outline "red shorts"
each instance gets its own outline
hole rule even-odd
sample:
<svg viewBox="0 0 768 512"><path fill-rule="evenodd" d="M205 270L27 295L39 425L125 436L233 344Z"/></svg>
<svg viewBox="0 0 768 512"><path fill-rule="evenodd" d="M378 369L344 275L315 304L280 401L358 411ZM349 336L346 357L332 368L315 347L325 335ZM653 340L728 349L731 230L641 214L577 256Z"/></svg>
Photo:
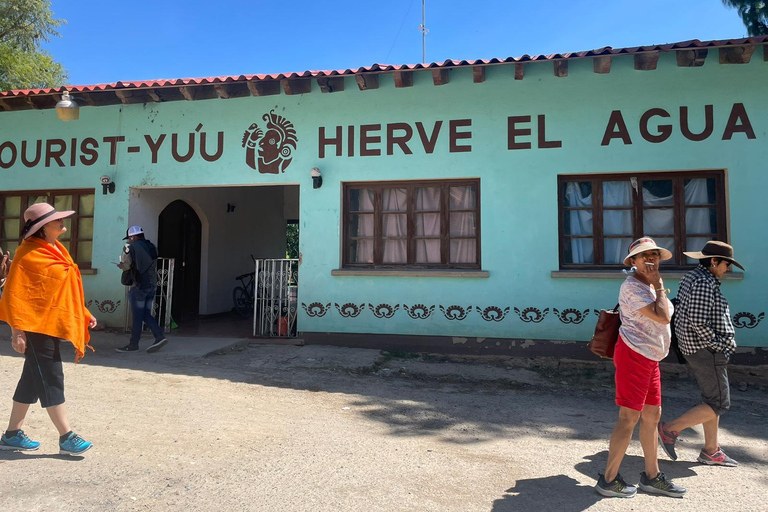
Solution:
<svg viewBox="0 0 768 512"><path fill-rule="evenodd" d="M661 387L659 365L657 361L651 360L636 352L626 344L620 335L616 344L613 360L615 366L616 404L621 407L626 407L638 411L642 411L644 405L661 406Z"/></svg>

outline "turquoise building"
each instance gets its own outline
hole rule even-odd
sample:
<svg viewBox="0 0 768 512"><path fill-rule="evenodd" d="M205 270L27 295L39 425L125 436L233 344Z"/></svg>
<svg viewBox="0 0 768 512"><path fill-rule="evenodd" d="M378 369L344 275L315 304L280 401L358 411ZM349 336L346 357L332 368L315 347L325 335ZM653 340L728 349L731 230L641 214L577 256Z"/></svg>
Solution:
<svg viewBox="0 0 768 512"><path fill-rule="evenodd" d="M635 238L649 234L676 256L661 268L674 297L680 277L694 265L681 252L700 249L708 238L729 241L747 270L729 272L721 286L730 303L742 360L762 361L768 353L768 276L761 263L768 251L764 220L768 213L768 37L747 38L514 58L398 66L379 65L349 70L134 82L0 93L0 247L13 250L17 244L25 206L43 199L60 208L77 210L66 242L81 268L93 312L110 327L124 325L124 291L115 265L127 226L137 224L168 253L178 251L182 268L173 302L186 313L212 315L230 311L236 276L253 270L252 258L285 258L286 223L299 222L300 246L297 329L304 342L468 353L584 355L599 310L616 304L626 246ZM58 121L54 107L66 88L81 108L78 121Z"/></svg>

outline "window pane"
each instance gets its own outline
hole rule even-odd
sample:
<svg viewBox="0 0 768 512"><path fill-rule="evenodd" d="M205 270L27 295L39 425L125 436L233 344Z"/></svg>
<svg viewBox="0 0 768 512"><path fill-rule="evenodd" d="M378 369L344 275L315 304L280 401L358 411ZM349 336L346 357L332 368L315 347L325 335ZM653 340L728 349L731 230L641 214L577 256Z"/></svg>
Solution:
<svg viewBox="0 0 768 512"><path fill-rule="evenodd" d="M350 237L372 237L374 234L374 218L372 214L364 214L356 215L354 214L350 216L348 233Z"/></svg>
<svg viewBox="0 0 768 512"><path fill-rule="evenodd" d="M643 181L643 206L673 206L673 189L672 180L650 180L648 181Z"/></svg>
<svg viewBox="0 0 768 512"><path fill-rule="evenodd" d="M70 244L69 240L62 240L61 237L59 237L59 241L69 252L70 248Z"/></svg>
<svg viewBox="0 0 768 512"><path fill-rule="evenodd" d="M425 239L415 240L416 246L416 263L441 263L440 240Z"/></svg>
<svg viewBox="0 0 768 512"><path fill-rule="evenodd" d="M564 216L564 234L569 235L593 235L592 210L567 210L563 212Z"/></svg>
<svg viewBox="0 0 768 512"><path fill-rule="evenodd" d="M670 208L668 209L663 209L643 210L643 233L649 236L659 235L674 234L674 210Z"/></svg>
<svg viewBox="0 0 768 512"><path fill-rule="evenodd" d="M398 188L394 189L383 189L382 194L382 203L383 211L407 211L407 189L403 188Z"/></svg>
<svg viewBox="0 0 768 512"><path fill-rule="evenodd" d="M450 213L450 236L476 236L476 214L472 212L464 212L458 213Z"/></svg>
<svg viewBox="0 0 768 512"><path fill-rule="evenodd" d="M440 228L441 222L441 218L440 214L434 213L427 214L415 214L415 236L439 236L441 231Z"/></svg>
<svg viewBox="0 0 768 512"><path fill-rule="evenodd" d="M717 234L717 214L715 208L686 208L686 234Z"/></svg>
<svg viewBox="0 0 768 512"><path fill-rule="evenodd" d="M628 253L629 246L633 240L632 238L613 238L604 240L604 264L622 264L624 259Z"/></svg>
<svg viewBox="0 0 768 512"><path fill-rule="evenodd" d="M10 252L12 257L18 247L19 244L16 242L8 242L5 244L5 248L6 252Z"/></svg>
<svg viewBox="0 0 768 512"><path fill-rule="evenodd" d="M440 211L440 188L438 187L415 188L416 211L428 210L435 211Z"/></svg>
<svg viewBox="0 0 768 512"><path fill-rule="evenodd" d="M476 187L473 185L468 185L466 186L460 186L450 187L450 200L449 202L451 210L464 209L476 209Z"/></svg>
<svg viewBox="0 0 768 512"><path fill-rule="evenodd" d="M349 247L349 261L352 263L373 263L373 240L351 240Z"/></svg>
<svg viewBox="0 0 768 512"><path fill-rule="evenodd" d="M43 195L41 196L28 196L28 206L30 206L36 203L43 203L48 202L47 200L47 196Z"/></svg>
<svg viewBox="0 0 768 512"><path fill-rule="evenodd" d="M565 263L586 264L594 263L593 240L592 238L581 238L577 239L569 238L565 238Z"/></svg>
<svg viewBox="0 0 768 512"><path fill-rule="evenodd" d="M632 187L630 181L620 181L616 182L603 182L603 207L611 207L632 206L633 202L632 191Z"/></svg>
<svg viewBox="0 0 768 512"><path fill-rule="evenodd" d="M61 211L72 210L73 201L73 197L70 195L66 195L62 196L56 196L54 199L54 206L57 211Z"/></svg>
<svg viewBox="0 0 768 512"><path fill-rule="evenodd" d="M476 263L476 239L460 239L458 240L451 240L450 245L450 263Z"/></svg>
<svg viewBox="0 0 768 512"><path fill-rule="evenodd" d="M712 238L708 237L686 237L686 243L685 252L696 252L701 251L705 245ZM686 256L686 264L698 264L698 260Z"/></svg>
<svg viewBox="0 0 768 512"><path fill-rule="evenodd" d="M407 237L407 214L384 214L382 220L382 232L383 237Z"/></svg>
<svg viewBox="0 0 768 512"><path fill-rule="evenodd" d="M383 255L382 259L383 263L407 263L407 240L402 239L388 239L383 241Z"/></svg>
<svg viewBox="0 0 768 512"><path fill-rule="evenodd" d="M716 204L717 200L716 187L716 182L715 178L701 178L699 179L688 179L684 180L684 193L686 205L693 205Z"/></svg>
<svg viewBox="0 0 768 512"><path fill-rule="evenodd" d="M632 211L628 210L604 210L603 215L603 234L608 235L631 235L634 233L633 226L633 220Z"/></svg>
<svg viewBox="0 0 768 512"><path fill-rule="evenodd" d="M87 239L89 238L93 238L93 218L85 218L78 221L78 238L83 238Z"/></svg>
<svg viewBox="0 0 768 512"><path fill-rule="evenodd" d="M77 263L91 262L92 258L92 242L79 242L77 245Z"/></svg>
<svg viewBox="0 0 768 512"><path fill-rule="evenodd" d="M20 238L20 229L21 223L19 219L7 219L3 221L2 227L2 231L0 233L0 238L5 239L16 239Z"/></svg>
<svg viewBox="0 0 768 512"><path fill-rule="evenodd" d="M350 189L350 211L368 211L372 212L374 207L374 195L372 189Z"/></svg>
<svg viewBox="0 0 768 512"><path fill-rule="evenodd" d="M591 182L565 182L563 185L563 206L568 207L583 207L592 206L592 186Z"/></svg>
<svg viewBox="0 0 768 512"><path fill-rule="evenodd" d="M94 210L95 196L92 194L85 195L81 195L79 199L79 214L87 216L91 216L94 215Z"/></svg>
<svg viewBox="0 0 768 512"><path fill-rule="evenodd" d="M674 257L675 251L675 242L674 238L667 238L655 237L654 240L658 246L669 250L673 254L673 258L661 263L662 268L665 263L667 264L676 263L676 258Z"/></svg>
<svg viewBox="0 0 768 512"><path fill-rule="evenodd" d="M3 216L17 216L17 217L21 215L21 196L5 196L4 201Z"/></svg>

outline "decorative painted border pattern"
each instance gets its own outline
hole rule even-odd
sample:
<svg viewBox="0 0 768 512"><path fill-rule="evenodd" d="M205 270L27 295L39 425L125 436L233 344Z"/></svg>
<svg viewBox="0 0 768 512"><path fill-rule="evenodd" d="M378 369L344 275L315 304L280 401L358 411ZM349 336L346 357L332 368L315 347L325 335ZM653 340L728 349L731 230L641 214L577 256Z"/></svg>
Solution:
<svg viewBox="0 0 768 512"><path fill-rule="evenodd" d="M758 326L765 316L764 312L759 313L756 317L753 313L746 312L740 312L733 316L733 323L736 328L745 328L752 329Z"/></svg>
<svg viewBox="0 0 768 512"><path fill-rule="evenodd" d="M365 303L358 305L348 302L341 305L334 303L335 306L341 316L347 318L353 317L357 317L365 308Z"/></svg>
<svg viewBox="0 0 768 512"><path fill-rule="evenodd" d="M308 305L302 302L302 306L308 316L313 317L323 317L330 309L331 303L327 303L326 306L319 302L313 302Z"/></svg>
<svg viewBox="0 0 768 512"><path fill-rule="evenodd" d="M458 304L444 305L429 305L418 303L410 306L406 304L368 303L357 304L353 302L337 303L324 303L318 301L300 304L309 317L323 317L330 311L333 304L342 318L358 318L366 308L378 319L392 319L401 308L412 320L425 320L431 318L437 307L447 321L465 321L475 311L485 322L503 322L512 308L519 319L526 323L541 323L550 312L563 324L574 326L584 323L592 312L598 318L600 313L599 309L557 308L539 308L531 306L522 308L508 306L504 307L493 305L483 307L474 305L463 306ZM732 317L735 328L755 329L765 317L765 311L755 314L748 312L739 312ZM87 306L94 302L102 313L113 313L121 303L108 300L101 301L89 301Z"/></svg>

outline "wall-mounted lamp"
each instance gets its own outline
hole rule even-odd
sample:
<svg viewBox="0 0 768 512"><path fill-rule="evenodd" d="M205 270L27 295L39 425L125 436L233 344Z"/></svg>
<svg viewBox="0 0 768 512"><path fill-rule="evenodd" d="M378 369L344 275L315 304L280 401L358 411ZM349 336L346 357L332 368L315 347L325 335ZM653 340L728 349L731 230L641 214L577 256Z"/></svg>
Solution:
<svg viewBox="0 0 768 512"><path fill-rule="evenodd" d="M71 97L68 91L64 91L61 100L57 103L55 108L58 118L63 121L79 120L79 105Z"/></svg>
<svg viewBox="0 0 768 512"><path fill-rule="evenodd" d="M322 185L322 181L323 183L321 172L319 168L313 167L310 172L313 182L313 189L319 189Z"/></svg>
<svg viewBox="0 0 768 512"><path fill-rule="evenodd" d="M233 213L235 210L236 205L228 203L227 202L227 207L226 212L229 213Z"/></svg>
<svg viewBox="0 0 768 512"><path fill-rule="evenodd" d="M103 195L106 195L108 193L115 193L115 184L112 180L110 176L106 175L102 175L100 179L101 184L103 189Z"/></svg>

